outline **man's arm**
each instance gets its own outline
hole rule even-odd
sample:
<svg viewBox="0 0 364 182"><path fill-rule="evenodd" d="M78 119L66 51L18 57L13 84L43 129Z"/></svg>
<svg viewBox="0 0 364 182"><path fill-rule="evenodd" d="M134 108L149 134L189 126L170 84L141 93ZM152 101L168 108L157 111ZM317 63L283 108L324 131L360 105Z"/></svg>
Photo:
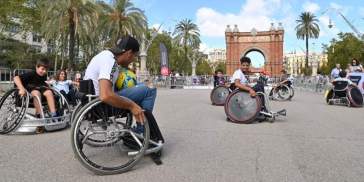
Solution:
<svg viewBox="0 0 364 182"><path fill-rule="evenodd" d="M235 86L240 89L246 91L250 92L249 93L252 97L256 96L256 92L250 87L244 84L241 84L239 79L236 79L234 82Z"/></svg>
<svg viewBox="0 0 364 182"><path fill-rule="evenodd" d="M14 82L17 87L18 87L19 91L19 95L24 96L26 92L26 89L25 89L19 76L15 76L14 78Z"/></svg>
<svg viewBox="0 0 364 182"><path fill-rule="evenodd" d="M100 79L99 82L100 93L99 97L101 101L106 103L112 106L123 109L127 109L130 110L135 117L138 122L144 122L144 114L142 108L132 101L128 99L123 98L115 94L112 90L112 83L108 80L104 79Z"/></svg>

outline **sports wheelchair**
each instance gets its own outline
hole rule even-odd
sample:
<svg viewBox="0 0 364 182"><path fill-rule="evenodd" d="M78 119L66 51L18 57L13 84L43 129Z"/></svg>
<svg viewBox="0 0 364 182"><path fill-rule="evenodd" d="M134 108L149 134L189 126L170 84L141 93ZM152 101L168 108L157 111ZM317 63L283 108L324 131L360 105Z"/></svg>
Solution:
<svg viewBox="0 0 364 182"><path fill-rule="evenodd" d="M294 89L292 86L292 82L289 80L288 80L282 84L275 85L271 84L267 84L265 88L265 92L269 93L269 99L274 100L281 101L285 101L290 100L293 98L294 94Z"/></svg>
<svg viewBox="0 0 364 182"><path fill-rule="evenodd" d="M349 85L349 83L350 82L342 80L344 81L335 81L331 84L334 86L330 89L326 91L325 95L326 103L330 105L345 105L349 107L362 107L363 105L363 96L361 92L358 87L353 85Z"/></svg>
<svg viewBox="0 0 364 182"><path fill-rule="evenodd" d="M227 118L227 120L232 122L245 124L249 124L255 122L260 116L260 120L264 120L269 119L273 123L278 116L286 116L286 111L287 110L283 109L277 112L272 111L270 105L269 100L267 94L261 92L257 92L257 97L251 97L249 93L244 91L237 89L230 93L227 98L224 107Z"/></svg>
<svg viewBox="0 0 364 182"><path fill-rule="evenodd" d="M59 116L57 117L50 117L50 112L45 98L41 99L37 96L33 97L28 91L25 96L20 96L17 88L13 88L5 93L0 100L0 110L1 114L0 125L0 134L17 133L41 133L44 131L53 131L63 129L70 125L70 118L69 120L71 114L69 105L67 101L62 94L55 90L50 88L53 93L55 97L55 102L56 110ZM40 118L36 117L33 103L33 99L36 99L41 106Z"/></svg>
<svg viewBox="0 0 364 182"><path fill-rule="evenodd" d="M145 154L151 154L152 159L157 164L161 164L160 158L164 140L162 135L152 113L145 111L145 123L144 121L142 132L135 130L137 122L133 120L133 116L130 111L113 107L102 102L95 94L92 80L84 80L80 82L80 92L75 95L81 102L76 106L74 114L72 115L71 140L73 151L76 157L83 166L96 174L103 175L123 173L133 168L142 158Z"/></svg>

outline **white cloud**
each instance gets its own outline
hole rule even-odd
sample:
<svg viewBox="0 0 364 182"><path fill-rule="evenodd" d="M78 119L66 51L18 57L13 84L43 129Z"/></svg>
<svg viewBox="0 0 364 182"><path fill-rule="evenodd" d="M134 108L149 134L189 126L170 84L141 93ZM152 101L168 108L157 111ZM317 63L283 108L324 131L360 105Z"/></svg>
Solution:
<svg viewBox="0 0 364 182"><path fill-rule="evenodd" d="M197 20L197 25L199 26L201 35L205 36L216 37L220 37L224 36L226 25L231 25L232 28L234 24L237 24L240 31L249 31L253 28L255 28L259 31L268 30L271 22L279 22L269 17L273 15L274 11L280 11L280 8L284 8L287 13L291 7L284 4L282 0L247 0L245 4L243 4L241 10L238 14L226 13L222 13L215 10L207 7L203 7L199 9L196 14Z"/></svg>
<svg viewBox="0 0 364 182"><path fill-rule="evenodd" d="M315 13L320 10L320 6L318 4L311 2L307 1L309 2L305 2L303 5L303 7L304 11L308 12Z"/></svg>
<svg viewBox="0 0 364 182"><path fill-rule="evenodd" d="M199 50L199 51L204 53L207 54L213 49L211 48L206 44L204 43L200 43Z"/></svg>

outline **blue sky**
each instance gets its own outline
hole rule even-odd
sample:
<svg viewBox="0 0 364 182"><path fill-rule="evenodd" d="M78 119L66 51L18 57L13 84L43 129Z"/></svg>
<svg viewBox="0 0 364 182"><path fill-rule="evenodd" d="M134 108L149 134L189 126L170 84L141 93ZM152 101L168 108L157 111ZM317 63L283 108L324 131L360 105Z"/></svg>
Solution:
<svg viewBox="0 0 364 182"><path fill-rule="evenodd" d="M294 28L296 24L295 21L301 12L306 11L312 12L318 17L321 29L321 33L319 39L310 41L312 49L318 52L322 50L321 43L328 43L339 31L352 32L350 28L338 14L334 11L329 11L323 15L322 13L329 8L336 8L346 16L356 28L364 32L364 0L322 0L318 1L292 0L183 0L179 1L165 0L131 0L135 5L145 11L150 26L156 26L163 23L162 29L173 31L175 24L179 21L186 18L192 19L200 28L201 38L202 42L201 49L208 50L212 48L225 48L224 31L227 24L238 24L241 31L249 31L254 27L259 30L268 30L271 22L275 23L282 22L285 29L285 38L284 51L287 52L295 50L300 52L304 47L304 41L296 39ZM330 18L335 26L331 29L327 28Z"/></svg>

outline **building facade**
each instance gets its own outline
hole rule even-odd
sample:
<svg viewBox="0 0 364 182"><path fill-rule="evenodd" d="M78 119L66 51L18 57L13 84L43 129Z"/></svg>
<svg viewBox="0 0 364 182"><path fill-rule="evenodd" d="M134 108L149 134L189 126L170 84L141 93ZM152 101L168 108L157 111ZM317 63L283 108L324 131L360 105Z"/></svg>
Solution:
<svg viewBox="0 0 364 182"><path fill-rule="evenodd" d="M289 52L291 53L286 53L284 56L285 69L287 73L295 76L303 74L303 68L305 68L305 53L303 52L297 52L299 53L293 52ZM328 59L328 58L327 54L312 52L309 56L309 60L308 65L311 70L312 68L312 76L316 76L318 71L324 66L327 65Z"/></svg>

